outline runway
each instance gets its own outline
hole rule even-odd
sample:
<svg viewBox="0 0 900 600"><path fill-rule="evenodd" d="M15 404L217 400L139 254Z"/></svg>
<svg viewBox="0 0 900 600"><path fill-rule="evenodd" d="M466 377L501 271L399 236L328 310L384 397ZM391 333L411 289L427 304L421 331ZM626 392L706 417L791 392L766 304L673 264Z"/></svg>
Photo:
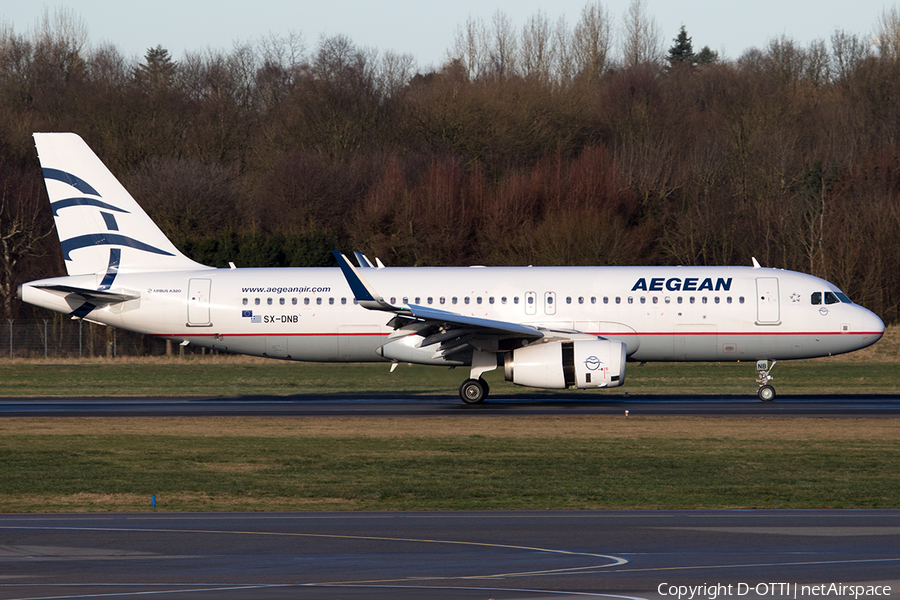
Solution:
<svg viewBox="0 0 900 600"><path fill-rule="evenodd" d="M699 511L618 511L187 514L0 515L0 598L129 598L149 595L167 598L411 599L415 598L508 599L579 598L677 598L679 591L706 586L695 598L748 598L816 598L811 586L862 586L873 591L856 598L897 598L900 591L900 511ZM845 592L828 598L853 598Z"/></svg>
<svg viewBox="0 0 900 600"><path fill-rule="evenodd" d="M56 398L5 398L0 401L0 417L23 416L358 416L518 416L621 415L627 410L632 415L768 417L802 416L811 417L874 417L895 418L900 415L900 395L836 395L822 396L802 395L780 396L775 402L763 403L754 396L691 396L685 395L655 396L597 396L589 397L547 393L534 396L493 396L482 405L466 406L455 396L386 395L368 396L325 395L216 397L78 397Z"/></svg>

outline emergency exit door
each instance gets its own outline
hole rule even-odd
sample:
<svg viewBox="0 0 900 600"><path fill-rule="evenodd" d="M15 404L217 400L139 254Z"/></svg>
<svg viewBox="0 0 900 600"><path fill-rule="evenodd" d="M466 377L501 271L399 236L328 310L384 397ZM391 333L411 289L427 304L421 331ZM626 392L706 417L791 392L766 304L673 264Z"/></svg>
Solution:
<svg viewBox="0 0 900 600"><path fill-rule="evenodd" d="M757 296L757 307L758 313L757 324L776 324L780 322L779 290L778 279L773 277L756 278Z"/></svg>
<svg viewBox="0 0 900 600"><path fill-rule="evenodd" d="M188 319L187 324L190 326L210 326L210 300L211 280L204 278L195 278L189 280L188 299Z"/></svg>

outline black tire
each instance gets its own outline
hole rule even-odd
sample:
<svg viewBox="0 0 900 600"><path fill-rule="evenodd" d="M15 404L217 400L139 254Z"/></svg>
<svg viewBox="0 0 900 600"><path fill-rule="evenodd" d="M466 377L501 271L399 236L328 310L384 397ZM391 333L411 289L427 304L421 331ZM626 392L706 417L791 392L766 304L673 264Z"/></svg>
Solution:
<svg viewBox="0 0 900 600"><path fill-rule="evenodd" d="M759 399L763 402L772 402L776 395L775 389L770 385L765 385L760 387L758 391L758 395Z"/></svg>
<svg viewBox="0 0 900 600"><path fill-rule="evenodd" d="M461 384L459 391L460 397L464 403L471 405L482 403L488 394L488 387L484 380L480 379L468 379Z"/></svg>

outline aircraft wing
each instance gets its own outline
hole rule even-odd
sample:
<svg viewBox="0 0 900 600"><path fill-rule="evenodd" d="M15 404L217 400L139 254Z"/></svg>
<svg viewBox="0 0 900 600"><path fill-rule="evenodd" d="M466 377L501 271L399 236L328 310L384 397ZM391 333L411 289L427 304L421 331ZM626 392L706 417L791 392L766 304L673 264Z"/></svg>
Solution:
<svg viewBox="0 0 900 600"><path fill-rule="evenodd" d="M536 339L543 337L541 331L531 326L496 320L467 316L417 305L409 305L408 309L403 314L425 321L430 321L465 327L481 329L484 333L511 334L517 337Z"/></svg>
<svg viewBox="0 0 900 600"><path fill-rule="evenodd" d="M370 310L377 310L392 313L396 316L388 322L400 335L415 334L423 338L417 347L424 348L436 344L441 344L430 358L448 358L453 355L478 350L495 352L520 345L522 341L533 341L544 337L544 333L536 327L504 321L469 316L419 305L395 306L387 302L359 273L342 253L335 251L334 255L359 305Z"/></svg>

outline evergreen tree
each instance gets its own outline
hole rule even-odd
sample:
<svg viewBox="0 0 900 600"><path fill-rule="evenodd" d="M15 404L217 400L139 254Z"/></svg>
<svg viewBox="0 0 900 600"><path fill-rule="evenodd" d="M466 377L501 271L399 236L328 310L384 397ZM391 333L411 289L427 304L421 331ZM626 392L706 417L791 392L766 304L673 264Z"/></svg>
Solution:
<svg viewBox="0 0 900 600"><path fill-rule="evenodd" d="M173 80L176 67L176 63L171 58L168 51L159 44L157 47L148 49L145 58L145 63L139 64L135 71L135 77L139 84L150 89L165 89L169 87Z"/></svg>
<svg viewBox="0 0 900 600"><path fill-rule="evenodd" d="M693 65L695 58L692 47L692 39L687 35L685 26L683 24L678 35L674 40L675 45L669 49L667 59L672 66L682 63Z"/></svg>
<svg viewBox="0 0 900 600"><path fill-rule="evenodd" d="M701 50L695 57L695 62L698 64L709 64L716 63L718 59L718 52L711 50L708 46L704 46Z"/></svg>

